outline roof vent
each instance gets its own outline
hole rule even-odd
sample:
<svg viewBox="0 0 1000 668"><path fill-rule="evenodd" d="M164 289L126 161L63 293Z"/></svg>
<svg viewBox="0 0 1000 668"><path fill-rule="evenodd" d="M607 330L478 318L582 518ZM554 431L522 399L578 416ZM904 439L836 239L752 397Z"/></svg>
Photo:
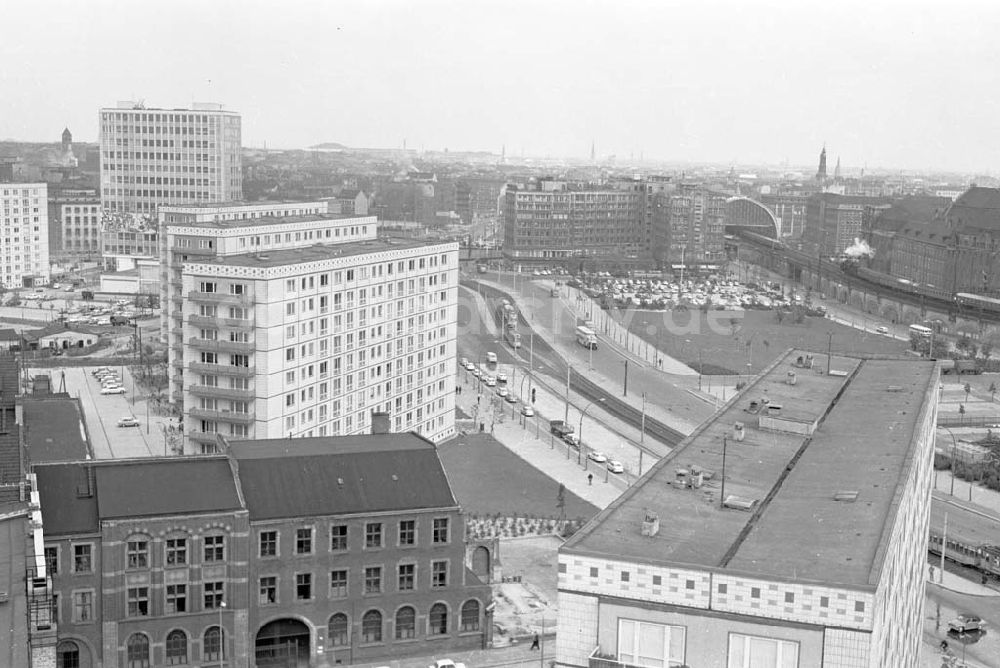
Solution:
<svg viewBox="0 0 1000 668"><path fill-rule="evenodd" d="M269 259L269 258L267 255L261 254L257 256L258 261L259 260L263 260L265 261Z"/></svg>
<svg viewBox="0 0 1000 668"><path fill-rule="evenodd" d="M846 502L850 503L853 502L857 499L859 492L855 490L841 490L836 492L834 496L834 500L840 502Z"/></svg>
<svg viewBox="0 0 1000 668"><path fill-rule="evenodd" d="M903 387L898 385L891 385L887 387L887 391L890 392L901 392L903 391Z"/></svg>
<svg viewBox="0 0 1000 668"><path fill-rule="evenodd" d="M344 483L344 482L343 478L337 478L337 483L342 486Z"/></svg>
<svg viewBox="0 0 1000 668"><path fill-rule="evenodd" d="M658 515L654 513L646 512L642 523L641 532L642 536L652 537L657 535L659 530L659 519Z"/></svg>
<svg viewBox="0 0 1000 668"><path fill-rule="evenodd" d="M828 375L836 377L848 377L848 372L843 370L831 369Z"/></svg>
<svg viewBox="0 0 1000 668"><path fill-rule="evenodd" d="M788 371L786 375L786 384L794 386L797 382L797 374L793 371Z"/></svg>
<svg viewBox="0 0 1000 668"><path fill-rule="evenodd" d="M742 442L744 440L746 432L744 422L735 422L733 426L733 435L734 439L738 442Z"/></svg>
<svg viewBox="0 0 1000 668"><path fill-rule="evenodd" d="M725 498L723 505L724 507L734 509L748 511L752 510L758 502L755 498L753 500L734 495L730 495Z"/></svg>
<svg viewBox="0 0 1000 668"><path fill-rule="evenodd" d="M393 473L391 477L393 481L398 481L399 479L397 475Z"/></svg>

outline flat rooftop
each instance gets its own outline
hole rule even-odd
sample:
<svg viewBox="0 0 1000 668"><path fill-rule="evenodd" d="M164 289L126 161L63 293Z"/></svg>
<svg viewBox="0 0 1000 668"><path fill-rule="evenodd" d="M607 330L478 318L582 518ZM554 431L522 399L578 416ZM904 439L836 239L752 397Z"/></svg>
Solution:
<svg viewBox="0 0 1000 668"><path fill-rule="evenodd" d="M856 358L833 355L830 375L826 375L826 355L814 354L812 369L797 365L808 353L793 350L785 354L563 546L561 551L643 563L700 568L767 578L864 586L876 582L899 501L897 496L913 461L918 426L934 408L936 363L911 359ZM677 482L699 470L713 473L701 487L685 486ZM659 517L659 533L649 538L640 533L647 514ZM746 510L722 506L722 473L725 444L725 498L746 505ZM743 424L743 439L738 441L736 423Z"/></svg>
<svg viewBox="0 0 1000 668"><path fill-rule="evenodd" d="M22 400L23 419L25 430L25 441L29 458L32 463L81 460L90 457L86 430L79 400L66 395L47 395L37 396L27 395Z"/></svg>
<svg viewBox="0 0 1000 668"><path fill-rule="evenodd" d="M300 248L276 250L269 250L259 253L232 255L199 262L188 261L185 265L219 265L267 268L305 263L392 250L406 250L416 248L438 246L453 244L457 247L454 242L429 242L396 238L388 239L381 238L336 244L318 244Z"/></svg>
<svg viewBox="0 0 1000 668"><path fill-rule="evenodd" d="M196 227L210 229L227 229L243 227L254 227L303 222L334 221L341 220L370 218L374 220L375 216L360 216L345 214L305 214L303 215L279 216L270 215L253 218L210 221L170 222L166 223L166 227Z"/></svg>

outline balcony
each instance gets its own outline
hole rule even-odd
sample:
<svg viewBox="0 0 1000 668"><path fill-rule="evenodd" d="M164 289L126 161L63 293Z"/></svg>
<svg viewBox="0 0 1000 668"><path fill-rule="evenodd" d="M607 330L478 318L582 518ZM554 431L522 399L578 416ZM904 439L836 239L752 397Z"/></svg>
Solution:
<svg viewBox="0 0 1000 668"><path fill-rule="evenodd" d="M254 376L255 372L255 368L222 364L218 364L199 362L191 362L189 366L190 370L195 372L204 373L243 377L249 378Z"/></svg>
<svg viewBox="0 0 1000 668"><path fill-rule="evenodd" d="M197 396L230 399L245 400L249 401L254 399L254 390L250 389L239 389L219 386L193 385L187 388L190 393Z"/></svg>
<svg viewBox="0 0 1000 668"><path fill-rule="evenodd" d="M189 431L185 433L189 438L197 442L202 443L215 445L218 441L218 434L215 432Z"/></svg>
<svg viewBox="0 0 1000 668"><path fill-rule="evenodd" d="M251 412L245 413L235 412L228 410L214 410L198 408L192 408L187 412L191 417L195 417L201 419L225 421L226 422L244 424L253 424L255 415Z"/></svg>
<svg viewBox="0 0 1000 668"><path fill-rule="evenodd" d="M171 252L182 255L195 256L215 256L217 251L213 248L181 247L173 244L170 248Z"/></svg>
<svg viewBox="0 0 1000 668"><path fill-rule="evenodd" d="M218 292L205 292L193 290L188 293L188 299L196 302L200 302L220 304L251 305L253 302L253 296L245 294L234 294Z"/></svg>
<svg viewBox="0 0 1000 668"><path fill-rule="evenodd" d="M599 646L594 649L588 658L588 668L641 668L632 664L621 662L614 658L608 653L602 653Z"/></svg>
<svg viewBox="0 0 1000 668"><path fill-rule="evenodd" d="M175 339L170 346L172 350L179 354L183 352L183 341Z"/></svg>
<svg viewBox="0 0 1000 668"><path fill-rule="evenodd" d="M195 314L191 314L187 318L188 323L192 325L198 325L217 326L220 321L219 316L211 316Z"/></svg>
<svg viewBox="0 0 1000 668"><path fill-rule="evenodd" d="M218 351L242 353L252 353L254 350L254 342L241 342L218 339L213 340L195 337L193 337L188 340L189 345L199 350Z"/></svg>
<svg viewBox="0 0 1000 668"><path fill-rule="evenodd" d="M182 322L184 315L182 309L175 309L170 312L171 317L175 320Z"/></svg>
<svg viewBox="0 0 1000 668"><path fill-rule="evenodd" d="M222 325L240 330L249 330L253 328L253 321L249 319L231 318L225 317L221 319Z"/></svg>

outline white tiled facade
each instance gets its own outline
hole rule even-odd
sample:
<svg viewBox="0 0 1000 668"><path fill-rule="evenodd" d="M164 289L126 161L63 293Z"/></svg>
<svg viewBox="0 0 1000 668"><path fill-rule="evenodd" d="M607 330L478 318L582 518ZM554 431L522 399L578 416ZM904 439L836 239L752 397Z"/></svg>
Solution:
<svg viewBox="0 0 1000 668"><path fill-rule="evenodd" d="M254 252L299 248L319 243L328 244L349 242L377 238L377 222L375 216L355 218L324 218L325 203L318 202L260 204L235 206L188 209L184 208L164 207L160 215L164 232L161 245L161 325L168 348L169 388L171 401L183 402L184 330L182 271L185 263ZM276 221L263 225L253 222L264 216L279 217ZM308 220L295 220L293 216L316 216ZM234 223L221 226L215 223L227 221ZM247 220L245 225L236 222Z"/></svg>
<svg viewBox="0 0 1000 668"><path fill-rule="evenodd" d="M105 212L155 214L159 205L239 201L242 197L241 142L241 119L238 113L222 110L221 105L196 103L192 109L148 109L134 103L120 103L118 107L100 109L101 202Z"/></svg>
<svg viewBox="0 0 1000 668"><path fill-rule="evenodd" d="M0 280L7 289L33 286L48 283L50 277L47 185L43 183L0 183L0 230L2 234L2 253L0 257Z"/></svg>
<svg viewBox="0 0 1000 668"><path fill-rule="evenodd" d="M344 252L341 256L332 244L323 259L274 265L250 262L185 264L182 281L182 388L188 448L192 451L213 450L217 433L236 438L270 438L370 433L372 411L388 412L392 432L415 431L436 442L454 434L454 376L451 369L456 351L458 266L458 244L450 243L393 248L388 244L370 240L372 252ZM374 219L346 219L332 222L351 223L361 234L359 222ZM184 227L173 230L182 239Z"/></svg>
<svg viewBox="0 0 1000 668"><path fill-rule="evenodd" d="M101 209L100 202L95 198L81 198L75 199L69 199L56 202L56 209L59 220L61 246L58 250L64 253L75 255L89 255L101 253Z"/></svg>

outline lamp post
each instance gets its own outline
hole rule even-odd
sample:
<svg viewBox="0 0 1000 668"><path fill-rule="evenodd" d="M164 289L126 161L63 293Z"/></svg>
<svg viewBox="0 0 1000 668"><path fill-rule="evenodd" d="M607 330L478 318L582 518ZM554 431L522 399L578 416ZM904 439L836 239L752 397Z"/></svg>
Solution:
<svg viewBox="0 0 1000 668"><path fill-rule="evenodd" d="M952 430L948 427L939 426L938 428L946 431L949 435L952 441L952 452L950 468L951 478L950 495L954 497L955 475L955 459L957 451L957 444L955 436ZM971 499L971 481L970 483L970 501Z"/></svg>
<svg viewBox="0 0 1000 668"><path fill-rule="evenodd" d="M223 612L226 607L226 601L220 601L219 612L219 660L220 668L224 666L225 656L225 636L223 626Z"/></svg>
<svg viewBox="0 0 1000 668"><path fill-rule="evenodd" d="M578 437L579 441L578 446L578 466L581 462L581 458L583 445L582 438L582 426L583 418L588 410L595 402L591 400L581 413L578 428ZM596 401L602 404L605 400L604 396Z"/></svg>

